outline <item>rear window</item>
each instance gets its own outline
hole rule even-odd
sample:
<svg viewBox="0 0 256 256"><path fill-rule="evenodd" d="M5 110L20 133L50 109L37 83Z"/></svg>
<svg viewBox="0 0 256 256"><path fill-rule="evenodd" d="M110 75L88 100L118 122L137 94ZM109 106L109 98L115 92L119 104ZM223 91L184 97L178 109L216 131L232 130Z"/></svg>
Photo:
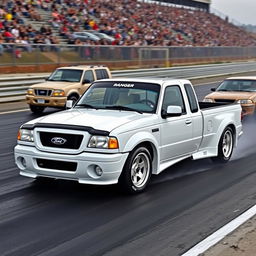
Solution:
<svg viewBox="0 0 256 256"><path fill-rule="evenodd" d="M95 70L96 75L97 79L97 80L109 78L109 77L108 73L106 69L99 69Z"/></svg>
<svg viewBox="0 0 256 256"><path fill-rule="evenodd" d="M198 108L197 99L192 88L190 84L185 84L185 89L188 97L190 108L192 113L198 112Z"/></svg>

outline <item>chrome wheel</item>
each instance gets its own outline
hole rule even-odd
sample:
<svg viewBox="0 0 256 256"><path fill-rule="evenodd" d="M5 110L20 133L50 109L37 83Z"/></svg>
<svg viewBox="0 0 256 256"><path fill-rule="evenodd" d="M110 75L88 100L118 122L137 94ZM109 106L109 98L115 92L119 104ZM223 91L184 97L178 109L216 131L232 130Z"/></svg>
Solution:
<svg viewBox="0 0 256 256"><path fill-rule="evenodd" d="M138 188L143 187L147 181L150 173L150 160L147 154L143 152L140 153L135 156L135 157L132 162L131 169L131 179L134 186Z"/></svg>
<svg viewBox="0 0 256 256"><path fill-rule="evenodd" d="M121 190L127 193L131 194L140 193L145 190L146 187L150 180L152 173L152 161L151 154L148 149L148 148L142 146L136 148L132 151L129 154L124 166L118 182Z"/></svg>
<svg viewBox="0 0 256 256"><path fill-rule="evenodd" d="M230 130L226 130L223 136L222 146L222 150L224 157L229 158L230 154L231 155L233 147L233 135L231 131Z"/></svg>

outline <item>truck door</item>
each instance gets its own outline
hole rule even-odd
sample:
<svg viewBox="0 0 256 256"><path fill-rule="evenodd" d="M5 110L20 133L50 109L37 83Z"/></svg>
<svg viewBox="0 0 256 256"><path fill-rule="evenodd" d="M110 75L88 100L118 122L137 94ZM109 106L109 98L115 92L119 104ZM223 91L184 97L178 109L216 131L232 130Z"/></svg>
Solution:
<svg viewBox="0 0 256 256"><path fill-rule="evenodd" d="M161 137L161 146L160 144L161 157L160 161L164 162L170 159L176 158L193 152L193 143L191 142L192 136L192 121L191 114L187 111L181 89L178 85L172 85L165 88L164 96L162 106L162 112L167 110L167 107L171 105L180 106L182 109L182 114L181 116L162 118L160 129Z"/></svg>

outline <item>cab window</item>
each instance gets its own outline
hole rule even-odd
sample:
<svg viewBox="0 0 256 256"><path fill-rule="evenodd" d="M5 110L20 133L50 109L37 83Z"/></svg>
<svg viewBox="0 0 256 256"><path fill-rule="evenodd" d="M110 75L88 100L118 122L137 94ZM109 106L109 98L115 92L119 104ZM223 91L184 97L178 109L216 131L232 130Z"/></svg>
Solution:
<svg viewBox="0 0 256 256"><path fill-rule="evenodd" d="M167 107L171 105L176 106L180 106L182 110L182 114L186 114L186 110L182 94L179 86L173 85L175 86L170 86L165 89L164 99L163 100L162 111L166 112L167 111Z"/></svg>
<svg viewBox="0 0 256 256"><path fill-rule="evenodd" d="M94 76L92 71L91 70L87 70L84 75L84 77L83 81L89 81L91 84L94 80Z"/></svg>

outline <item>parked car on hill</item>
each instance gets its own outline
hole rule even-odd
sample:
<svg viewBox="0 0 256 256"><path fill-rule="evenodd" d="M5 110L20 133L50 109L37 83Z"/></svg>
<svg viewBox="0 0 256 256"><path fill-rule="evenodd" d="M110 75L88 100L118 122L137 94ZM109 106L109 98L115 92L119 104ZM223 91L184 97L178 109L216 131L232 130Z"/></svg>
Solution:
<svg viewBox="0 0 256 256"><path fill-rule="evenodd" d="M95 35L101 39L108 40L106 41L112 42L116 39L104 33L93 30L89 30L86 32L88 32Z"/></svg>
<svg viewBox="0 0 256 256"><path fill-rule="evenodd" d="M212 88L213 93L211 93L205 96L204 102L209 102L232 103L240 103L242 107L243 115L247 115L254 114L255 110L256 102L256 76L246 76L242 77L232 77L228 78L221 82L217 88Z"/></svg>
<svg viewBox="0 0 256 256"><path fill-rule="evenodd" d="M74 40L79 39L81 41L85 41L89 40L94 41L98 41L101 39L98 36L92 33L90 33L85 31L83 32L73 32L75 33L71 34L71 38Z"/></svg>

